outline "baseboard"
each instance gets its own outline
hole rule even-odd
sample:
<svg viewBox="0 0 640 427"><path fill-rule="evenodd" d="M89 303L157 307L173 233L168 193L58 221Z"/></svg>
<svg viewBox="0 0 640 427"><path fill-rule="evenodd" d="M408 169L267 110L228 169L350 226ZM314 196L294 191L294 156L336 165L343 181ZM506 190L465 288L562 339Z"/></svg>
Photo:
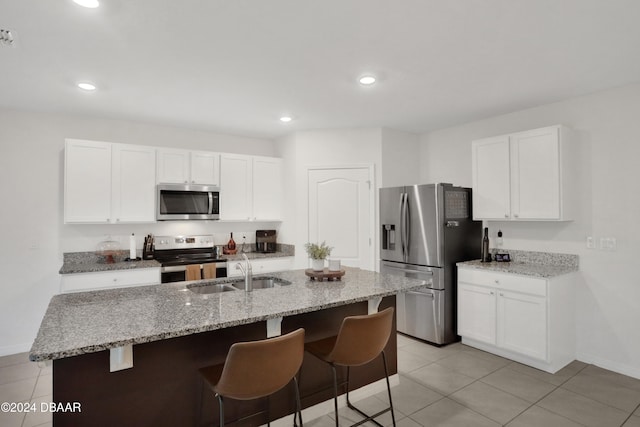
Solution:
<svg viewBox="0 0 640 427"><path fill-rule="evenodd" d="M582 362L592 364L601 368L638 379L640 379L640 367L636 366L632 366L615 362L607 359L585 353L579 353L576 359Z"/></svg>
<svg viewBox="0 0 640 427"><path fill-rule="evenodd" d="M349 392L350 400L354 402L364 399L386 390L386 382L384 378L378 381ZM333 400L331 399L310 407L303 409L302 413L303 419L303 424L333 412L334 408ZM271 425L275 427L290 427L293 423L293 414L271 422ZM400 384L399 374L396 374L389 377L391 388ZM346 396L342 395L338 397L338 406L341 408L346 406Z"/></svg>
<svg viewBox="0 0 640 427"><path fill-rule="evenodd" d="M32 342L27 342L29 343L24 343L6 346L0 346L0 357L14 354L27 352L31 350Z"/></svg>

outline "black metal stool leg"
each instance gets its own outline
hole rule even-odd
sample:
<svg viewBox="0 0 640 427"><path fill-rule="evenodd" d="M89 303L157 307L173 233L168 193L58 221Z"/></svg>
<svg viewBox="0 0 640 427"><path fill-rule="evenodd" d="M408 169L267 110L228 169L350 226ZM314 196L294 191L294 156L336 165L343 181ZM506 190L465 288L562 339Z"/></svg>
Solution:
<svg viewBox="0 0 640 427"><path fill-rule="evenodd" d="M224 418L225 420L224 413L224 403L222 395L216 394L219 403L220 421L219 427L224 427Z"/></svg>
<svg viewBox="0 0 640 427"><path fill-rule="evenodd" d="M333 378L334 398L334 407L335 423L336 427L339 427L338 400L337 402L338 394L338 390L337 377L336 368L333 364L329 365L331 366L333 374Z"/></svg>
<svg viewBox="0 0 640 427"><path fill-rule="evenodd" d="M300 395L298 381L296 377L294 376L293 380L294 379L296 406L296 411L294 414L294 427L298 427L297 423L296 422L296 418L299 417L299 427L303 427L302 416L301 411L302 411Z"/></svg>
<svg viewBox="0 0 640 427"><path fill-rule="evenodd" d="M383 361L387 386L389 402L391 415L392 417L392 422L394 427L396 426L396 422L395 418L393 405L389 378L387 364L386 355L384 351L382 351Z"/></svg>
<svg viewBox="0 0 640 427"><path fill-rule="evenodd" d="M348 407L362 415L362 416L366 418L350 426L355 427L370 421L380 427L384 426L374 419L384 413L391 411L393 426L396 427L394 412L391 397L391 392L385 353L383 350L382 356L389 399L390 405L389 407L372 415L367 414L355 406L350 402L349 395L349 381L350 369L351 368L347 367L347 383L346 398Z"/></svg>

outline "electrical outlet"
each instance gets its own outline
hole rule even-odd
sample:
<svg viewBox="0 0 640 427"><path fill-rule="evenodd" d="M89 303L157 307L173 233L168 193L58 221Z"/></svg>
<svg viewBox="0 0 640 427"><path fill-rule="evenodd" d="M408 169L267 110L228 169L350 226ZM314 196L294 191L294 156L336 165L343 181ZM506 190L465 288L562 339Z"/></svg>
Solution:
<svg viewBox="0 0 640 427"><path fill-rule="evenodd" d="M596 245L593 236L588 236L586 239L586 247L589 249L595 249L596 247Z"/></svg>
<svg viewBox="0 0 640 427"><path fill-rule="evenodd" d="M600 249L606 251L616 251L617 246L617 242L615 238L611 237L602 237L604 238L600 238Z"/></svg>

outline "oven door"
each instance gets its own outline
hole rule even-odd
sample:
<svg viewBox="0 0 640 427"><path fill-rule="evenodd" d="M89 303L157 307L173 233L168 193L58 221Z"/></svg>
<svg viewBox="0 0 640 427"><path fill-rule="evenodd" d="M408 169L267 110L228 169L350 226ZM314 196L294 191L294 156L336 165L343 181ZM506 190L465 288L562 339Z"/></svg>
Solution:
<svg viewBox="0 0 640 427"><path fill-rule="evenodd" d="M185 281L186 277L186 267L184 264L179 266L171 266L161 267L161 283L169 283L176 282ZM216 262L216 278L223 278L227 277L226 261L221 262Z"/></svg>
<svg viewBox="0 0 640 427"><path fill-rule="evenodd" d="M159 184L157 187L157 199L156 220L215 220L219 219L219 188L214 186L178 184Z"/></svg>

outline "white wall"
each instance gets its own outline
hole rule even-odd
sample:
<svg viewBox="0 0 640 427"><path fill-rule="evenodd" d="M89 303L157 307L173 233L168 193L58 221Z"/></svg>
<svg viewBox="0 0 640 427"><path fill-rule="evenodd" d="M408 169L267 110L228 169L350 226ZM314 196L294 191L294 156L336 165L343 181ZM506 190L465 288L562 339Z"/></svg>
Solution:
<svg viewBox="0 0 640 427"><path fill-rule="evenodd" d="M285 183L285 194L294 195L288 199L286 216L281 227L281 235L295 238L296 256L295 264L296 268L307 268L309 264L304 247L309 235L308 224L308 191L307 168L313 166L374 165L376 187L381 181L381 128L369 129L330 130L298 132L288 137L276 141L278 157L284 157L285 169L289 176ZM295 170L295 176L290 172ZM377 207L377 198L375 202Z"/></svg>
<svg viewBox="0 0 640 427"><path fill-rule="evenodd" d="M418 135L385 128L381 129L381 156L382 166L380 187L390 187L424 183L419 181L420 177L420 166L418 153L420 148L420 140Z"/></svg>
<svg viewBox="0 0 640 427"><path fill-rule="evenodd" d="M640 378L640 280L636 271L636 264L640 258L640 191L638 187L640 175L640 84L624 87L437 131L421 136L421 181L444 181L471 186L471 140L479 138L562 123L577 131L582 152L577 154L580 160L582 186L579 215L575 221L568 223L523 223L489 222L492 236L500 229L504 231L504 248L572 253L580 255L580 274L583 281L577 292L577 347L580 360ZM587 236L617 238L617 251L587 250L585 240Z"/></svg>
<svg viewBox="0 0 640 427"><path fill-rule="evenodd" d="M0 355L26 351L30 348L51 296L58 292L60 280L58 272L62 264L62 252L91 251L109 233L124 243L132 232L137 235L140 247L145 234L215 233L221 244L225 243L230 231L246 231L253 242L251 232L274 224L221 224L213 222L186 223L178 222L138 225L63 225L63 150L65 137L134 144L163 146L271 156L276 155L273 141L129 122L86 118L75 116L29 113L0 109L0 220L3 243L0 247L0 268L3 273L0 283ZM241 239L234 233L235 240L240 243Z"/></svg>

